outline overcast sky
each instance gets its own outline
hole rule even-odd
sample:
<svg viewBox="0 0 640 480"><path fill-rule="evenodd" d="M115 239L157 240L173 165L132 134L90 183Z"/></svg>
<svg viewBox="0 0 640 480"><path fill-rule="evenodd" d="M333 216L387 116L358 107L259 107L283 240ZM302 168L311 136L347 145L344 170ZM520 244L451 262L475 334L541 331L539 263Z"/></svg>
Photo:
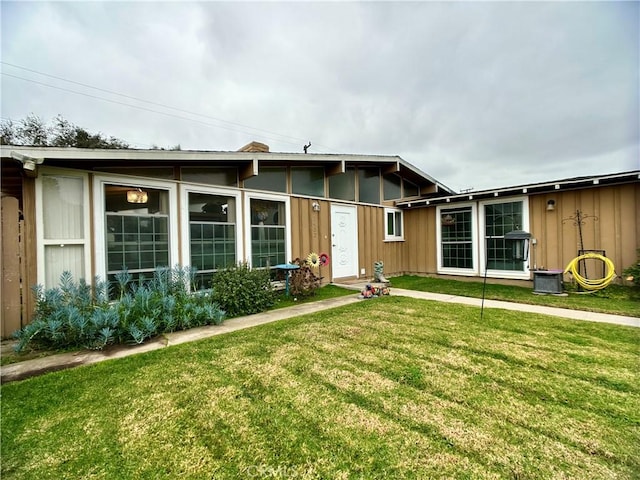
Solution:
<svg viewBox="0 0 640 480"><path fill-rule="evenodd" d="M235 150L253 140L269 144L272 152L299 152L310 139L310 153L352 153L398 155L454 190L501 187L594 174L621 172L640 168L640 26L640 2L536 2L516 3L494 2L235 3L99 2L11 2L2 0L2 118L18 120L33 112L48 122L58 114L87 130L121 138L136 148L180 146L184 149Z"/></svg>

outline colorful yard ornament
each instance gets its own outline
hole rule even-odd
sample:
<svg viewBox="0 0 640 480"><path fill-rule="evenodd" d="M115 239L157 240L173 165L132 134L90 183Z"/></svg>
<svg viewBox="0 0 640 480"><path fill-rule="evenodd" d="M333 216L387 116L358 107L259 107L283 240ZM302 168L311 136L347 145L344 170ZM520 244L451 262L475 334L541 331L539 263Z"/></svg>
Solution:
<svg viewBox="0 0 640 480"><path fill-rule="evenodd" d="M382 287L372 286L371 284L367 284L364 290L361 291L359 298L365 299L376 298L381 296L390 294L390 287Z"/></svg>
<svg viewBox="0 0 640 480"><path fill-rule="evenodd" d="M330 259L328 255L325 253L321 253L319 256L320 264L321 266L325 266L329 264Z"/></svg>
<svg viewBox="0 0 640 480"><path fill-rule="evenodd" d="M320 257L317 253L313 252L308 255L306 259L306 263L310 266L315 269L318 269L321 264Z"/></svg>

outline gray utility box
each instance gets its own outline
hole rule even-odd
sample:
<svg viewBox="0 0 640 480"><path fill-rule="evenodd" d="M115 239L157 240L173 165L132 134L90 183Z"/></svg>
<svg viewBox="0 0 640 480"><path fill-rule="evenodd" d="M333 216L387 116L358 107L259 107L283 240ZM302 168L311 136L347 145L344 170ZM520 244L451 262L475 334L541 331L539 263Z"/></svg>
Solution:
<svg viewBox="0 0 640 480"><path fill-rule="evenodd" d="M563 286L562 282L563 270L535 270L533 273L534 293L559 294L563 294Z"/></svg>

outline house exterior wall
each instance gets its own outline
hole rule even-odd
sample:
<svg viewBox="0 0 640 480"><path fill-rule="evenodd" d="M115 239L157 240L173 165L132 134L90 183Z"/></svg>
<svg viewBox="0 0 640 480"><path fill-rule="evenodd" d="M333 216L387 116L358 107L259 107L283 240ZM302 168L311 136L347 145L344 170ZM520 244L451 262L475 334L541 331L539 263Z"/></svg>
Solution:
<svg viewBox="0 0 640 480"><path fill-rule="evenodd" d="M387 208L394 208L395 200L384 200L382 180L384 169L374 162L372 166L380 172L380 205L364 204L357 201L345 201L328 198L329 176L339 174L334 165L325 167L325 194L317 197L291 194L293 163L284 163L287 172L286 193L247 188L243 181L245 170L232 162L202 163L205 168L210 165L223 168L227 165L238 168L240 178L235 186L219 186L182 180L181 161L193 161L188 153L178 153L189 158L172 161L161 152L164 163L143 162L133 159L140 152L132 152L133 157L128 164L120 159L112 167L105 161L98 167L90 164L91 155L105 156L106 152L89 152L73 162L66 157L67 150L60 148L60 158L47 158L46 163L38 166L36 178L26 176L15 162L3 154L3 173L10 172L3 180L3 193L18 200L23 218L21 293L13 296L11 302L20 302L21 327L31 320L35 308L31 287L39 283L48 288L53 286L54 269L47 271L44 252L75 245L83 247L86 257L74 276L92 281L96 275L103 279L114 274L107 259L111 247L115 242L107 232L105 188L138 188L166 192L169 214L163 211L169 222L169 264L190 265L189 191L212 195L235 195L239 216L236 223L238 248L236 259L241 262L250 258L249 202L252 198L286 202L288 236L285 262L306 257L310 252L332 254L332 205L351 205L357 217L357 273L354 278L372 279L374 261L385 261L385 273L400 273L403 269L405 250L401 239L385 240ZM75 237L57 241L55 236L45 238L47 227L43 227L44 209L44 179L55 177L82 178L82 217L87 233L80 239ZM327 267L321 267L322 282L326 284L334 279L332 260ZM2 329L2 336L8 336L15 329L13 324ZM266 168L278 165L280 160L268 158ZM258 160L252 160L253 172L259 175ZM318 169L318 164L301 163L302 169L306 164ZM357 165L367 165L365 158ZM49 228L56 221L49 218ZM45 150L55 155L59 151ZM10 176L12 180L11 185L6 181ZM193 169L195 163L186 163ZM355 187L358 195L357 177Z"/></svg>
<svg viewBox="0 0 640 480"><path fill-rule="evenodd" d="M365 279L372 279L374 262L383 261L385 274L401 273L403 269L405 250L403 241L385 241L384 236L385 226L384 207L371 205L357 205L358 241L358 253L359 277ZM331 256L332 247L331 240L331 222L330 207L333 201L294 197L291 201L292 221L292 258L305 258L310 252L325 253ZM332 262L327 267L322 267L323 284L331 281L333 277ZM312 205L315 201L320 204L320 211L313 211Z"/></svg>
<svg viewBox="0 0 640 480"><path fill-rule="evenodd" d="M435 274L437 270L436 265L436 235L434 226L436 217L434 208L420 208L404 210L405 236L405 241L402 247L402 261L397 271L388 271L389 275L405 273L410 274Z"/></svg>
<svg viewBox="0 0 640 480"><path fill-rule="evenodd" d="M529 230L537 244L530 246L529 269L564 269L569 262L576 257L581 248L579 231L574 221L578 209L584 217L582 228L582 242L585 250L604 250L606 256L613 261L618 275L637 260L637 252L640 247L640 183L606 186L541 194L528 196L529 204ZM403 261L399 270L384 270L390 274L409 274L434 275L438 273L437 262L436 207L424 207L404 210L405 234L402 256ZM555 210L546 210L549 199L555 202Z"/></svg>
<svg viewBox="0 0 640 480"><path fill-rule="evenodd" d="M304 259L312 252L320 254L325 253L331 256L331 234L330 201L298 197L291 197L291 221L292 225L291 238L291 246L292 258L287 260L293 260L297 258ZM326 267L322 267L320 274L323 278L321 283L327 283L332 280L331 263ZM313 202L319 203L320 207L319 211L314 211Z"/></svg>
<svg viewBox="0 0 640 480"><path fill-rule="evenodd" d="M532 249L532 262L535 268L564 269L569 262L578 255L580 248L580 233L575 221L578 209L584 218L582 222L582 243L585 250L604 250L606 256L612 260L618 274L637 260L636 252L640 247L640 183L615 186L597 187L586 189L530 196L530 214L531 232L537 243ZM555 210L547 210L547 203L550 199L555 201Z"/></svg>
<svg viewBox="0 0 640 480"><path fill-rule="evenodd" d="M177 153L185 158L169 159L170 152L161 152L164 163L143 163L132 160L126 172L82 169L83 163L46 164L39 167L40 176L58 172L84 177L87 198L84 207L89 232L82 241L88 252L85 271L88 278L98 274L104 277L106 258L104 186L101 182L134 188L141 186L165 191L170 204L168 217L172 237L170 263L190 264L190 219L188 193L192 191L215 196L233 196L237 204L237 262L250 258L251 240L250 199L265 199L286 204L287 229L288 235L285 261L304 258L311 252L332 254L332 235L332 205L349 205L357 214L357 279L372 280L374 262L383 261L385 276L405 274L438 275L439 243L442 227L439 211L446 207L463 204L441 200L440 206L409 207L412 196L396 207L398 200L385 200L383 182L379 183L381 204L372 204L328 198L330 176L344 171L344 160L324 168L324 196L315 197L292 193L292 166L311 166L317 169L319 164L297 164L274 157L266 160L266 168L286 165L286 191L265 191L248 188L242 179L259 173L257 158L246 168L223 159L216 167L235 165L238 169L238 182L219 186L180 180L182 161L194 169L196 153ZM603 250L614 263L618 274L636 261L636 250L640 248L640 181L613 186L598 185L538 194L521 192L515 197L496 193L494 198L464 201L473 205L474 227L480 233L484 228L483 208L493 202L522 202L523 226L537 241L532 245L528 265L517 278L526 280L535 268L562 269L577 255L580 245L579 231L573 220L578 209L584 217L582 239L585 249ZM3 193L17 198L23 217L21 252L21 286L22 324L27 323L34 312L34 300L29 288L43 280L44 255L38 258L44 244L41 225L43 206L38 204L43 180L25 176L3 158ZM474 267L465 274L470 278L480 276L484 263L484 239L477 235L474 239ZM319 271L324 284L334 280L333 260ZM398 221L391 212L401 212L402 234L395 230L389 235L389 220ZM489 269L489 274L502 279L509 277ZM547 210L548 200L555 200L555 209ZM365 159L350 169L368 165ZM358 193L359 182L357 174L355 188ZM92 155L107 155L104 151ZM144 153L130 152L133 156ZM54 236L50 243L57 244Z"/></svg>

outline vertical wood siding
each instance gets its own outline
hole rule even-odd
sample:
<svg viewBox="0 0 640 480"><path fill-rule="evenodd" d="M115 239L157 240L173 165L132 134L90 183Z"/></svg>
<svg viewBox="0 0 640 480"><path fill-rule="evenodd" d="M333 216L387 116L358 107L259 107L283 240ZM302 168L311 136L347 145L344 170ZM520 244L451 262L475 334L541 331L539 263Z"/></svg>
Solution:
<svg viewBox="0 0 640 480"><path fill-rule="evenodd" d="M636 251L640 246L640 183L617 186L603 187L530 196L530 227L533 237L537 239L537 244L532 250L532 267L554 269L563 269L577 255L580 248L580 237L578 227L572 219L578 210L586 217L583 221L582 230L583 248L589 250L604 250L607 257L612 260L618 274L636 261ZM547 203L550 199L555 201L555 210L547 211Z"/></svg>
<svg viewBox="0 0 640 480"><path fill-rule="evenodd" d="M403 262L399 271L393 273L404 273L435 274L437 270L437 258L436 254L437 248L436 232L435 228L436 208L419 208L411 210L405 210L404 215L405 237Z"/></svg>
<svg viewBox="0 0 640 480"><path fill-rule="evenodd" d="M287 261L306 257L311 251L319 254L324 253L330 256L331 252L330 209L330 202L323 200L316 200L307 198L291 197L291 219L292 259L287 259ZM328 267L321 267L320 274L323 278L322 282L327 283L331 281L331 262ZM320 204L320 211L314 211L312 205L315 201Z"/></svg>

